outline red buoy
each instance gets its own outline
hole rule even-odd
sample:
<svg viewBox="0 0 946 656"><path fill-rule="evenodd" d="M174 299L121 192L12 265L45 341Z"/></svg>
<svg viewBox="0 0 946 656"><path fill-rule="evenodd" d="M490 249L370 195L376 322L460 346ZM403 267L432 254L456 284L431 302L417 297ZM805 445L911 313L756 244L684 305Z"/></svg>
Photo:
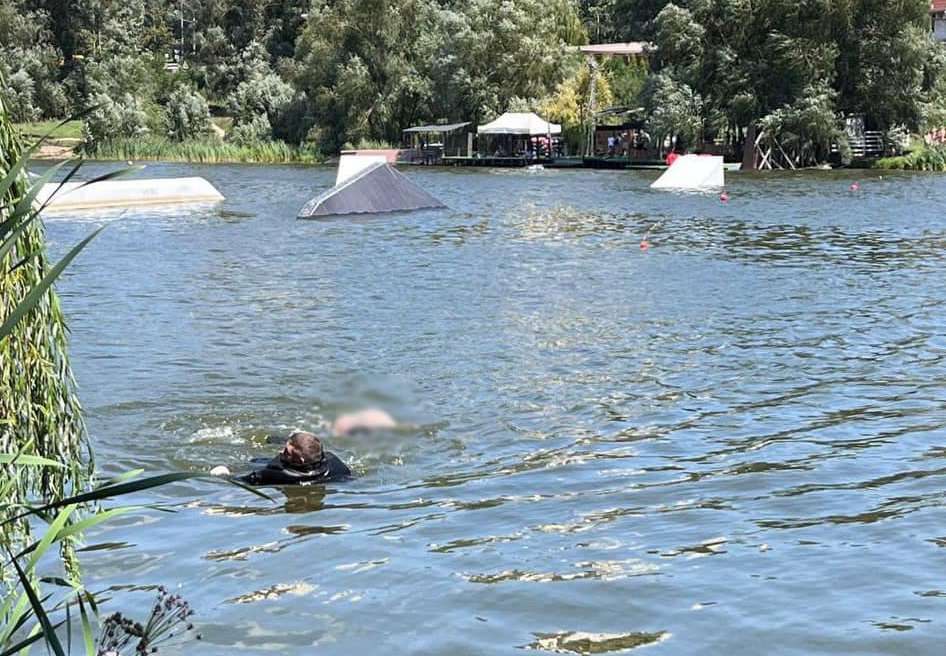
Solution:
<svg viewBox="0 0 946 656"><path fill-rule="evenodd" d="M725 191L723 191L720 195L719 200L720 198L720 201L725 203L729 201L730 197L729 194Z"/></svg>
<svg viewBox="0 0 946 656"><path fill-rule="evenodd" d="M855 182L850 185L850 191L855 192L859 190L860 186L858 182Z"/></svg>
<svg viewBox="0 0 946 656"><path fill-rule="evenodd" d="M640 242L640 248L643 252L649 249L649 242L645 239Z"/></svg>

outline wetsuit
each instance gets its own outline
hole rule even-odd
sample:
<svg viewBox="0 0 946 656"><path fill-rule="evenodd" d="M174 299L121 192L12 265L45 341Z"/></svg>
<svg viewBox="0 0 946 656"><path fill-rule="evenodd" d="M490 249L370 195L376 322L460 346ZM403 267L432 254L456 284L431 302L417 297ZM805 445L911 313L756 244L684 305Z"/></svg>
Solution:
<svg viewBox="0 0 946 656"><path fill-rule="evenodd" d="M347 465L331 452L324 452L324 456L320 462L311 465L297 466L291 466L287 464L278 456L265 463L265 466L238 479L250 485L302 485L319 484L343 480L351 477L351 471Z"/></svg>

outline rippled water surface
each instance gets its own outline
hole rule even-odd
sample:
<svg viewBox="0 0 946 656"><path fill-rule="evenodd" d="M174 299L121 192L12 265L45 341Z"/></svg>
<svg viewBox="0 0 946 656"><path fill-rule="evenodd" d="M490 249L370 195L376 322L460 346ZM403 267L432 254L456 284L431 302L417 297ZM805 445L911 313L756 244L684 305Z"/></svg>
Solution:
<svg viewBox="0 0 946 656"><path fill-rule="evenodd" d="M272 452L265 436L299 427L319 431L341 412L372 406L387 408L405 427L382 435L329 439L330 448L352 464L358 478L323 489L274 490L275 504L211 482L177 484L147 498L176 508L177 513L138 512L93 535L85 560L91 588L114 590L112 606L145 614L157 583L177 587L196 609L204 643L184 648L194 654L489 654L539 652L693 654L938 654L946 637L946 217L946 177L924 175L862 178L860 192L849 192L850 174L730 175L732 199L649 191L648 172L411 170L406 173L448 203L448 210L323 222L296 221L295 212L333 179L334 170L317 168L153 165L148 175L202 175L228 197L220 206L50 217L46 226L57 254L106 220L111 224L69 271L61 287L72 330L72 355L100 464L104 472L202 470L219 463L241 471L249 460ZM649 251L640 249L641 236L653 226Z"/></svg>

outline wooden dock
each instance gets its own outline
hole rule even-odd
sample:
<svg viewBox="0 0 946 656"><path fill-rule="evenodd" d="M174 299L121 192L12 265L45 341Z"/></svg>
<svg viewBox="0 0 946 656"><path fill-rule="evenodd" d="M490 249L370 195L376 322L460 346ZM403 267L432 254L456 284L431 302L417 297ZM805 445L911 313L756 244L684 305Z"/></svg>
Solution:
<svg viewBox="0 0 946 656"><path fill-rule="evenodd" d="M512 167L521 168L533 165L542 165L547 166L553 164L554 160L549 158L509 157L468 157L446 156L441 159L444 166L465 166L488 167Z"/></svg>

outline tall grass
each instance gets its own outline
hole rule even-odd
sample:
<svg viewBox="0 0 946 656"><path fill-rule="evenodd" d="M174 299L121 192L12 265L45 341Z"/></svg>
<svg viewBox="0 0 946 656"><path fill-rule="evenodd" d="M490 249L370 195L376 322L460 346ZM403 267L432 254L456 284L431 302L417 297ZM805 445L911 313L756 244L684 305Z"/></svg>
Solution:
<svg viewBox="0 0 946 656"><path fill-rule="evenodd" d="M264 164L287 163L318 163L321 159L318 152L314 149L289 145L281 141L273 141L242 145L218 141L197 141L175 142L159 138L154 137L138 139L117 139L101 143L86 153L91 158L123 161L148 160L176 161L200 163L259 163Z"/></svg>
<svg viewBox="0 0 946 656"><path fill-rule="evenodd" d="M401 148L387 141L374 139L362 138L357 143L347 142L343 145L342 150L388 150Z"/></svg>
<svg viewBox="0 0 946 656"><path fill-rule="evenodd" d="M881 158L875 162L874 168L899 170L930 171L942 172L946 170L946 145L932 144L934 145L924 145L906 155L894 157Z"/></svg>

